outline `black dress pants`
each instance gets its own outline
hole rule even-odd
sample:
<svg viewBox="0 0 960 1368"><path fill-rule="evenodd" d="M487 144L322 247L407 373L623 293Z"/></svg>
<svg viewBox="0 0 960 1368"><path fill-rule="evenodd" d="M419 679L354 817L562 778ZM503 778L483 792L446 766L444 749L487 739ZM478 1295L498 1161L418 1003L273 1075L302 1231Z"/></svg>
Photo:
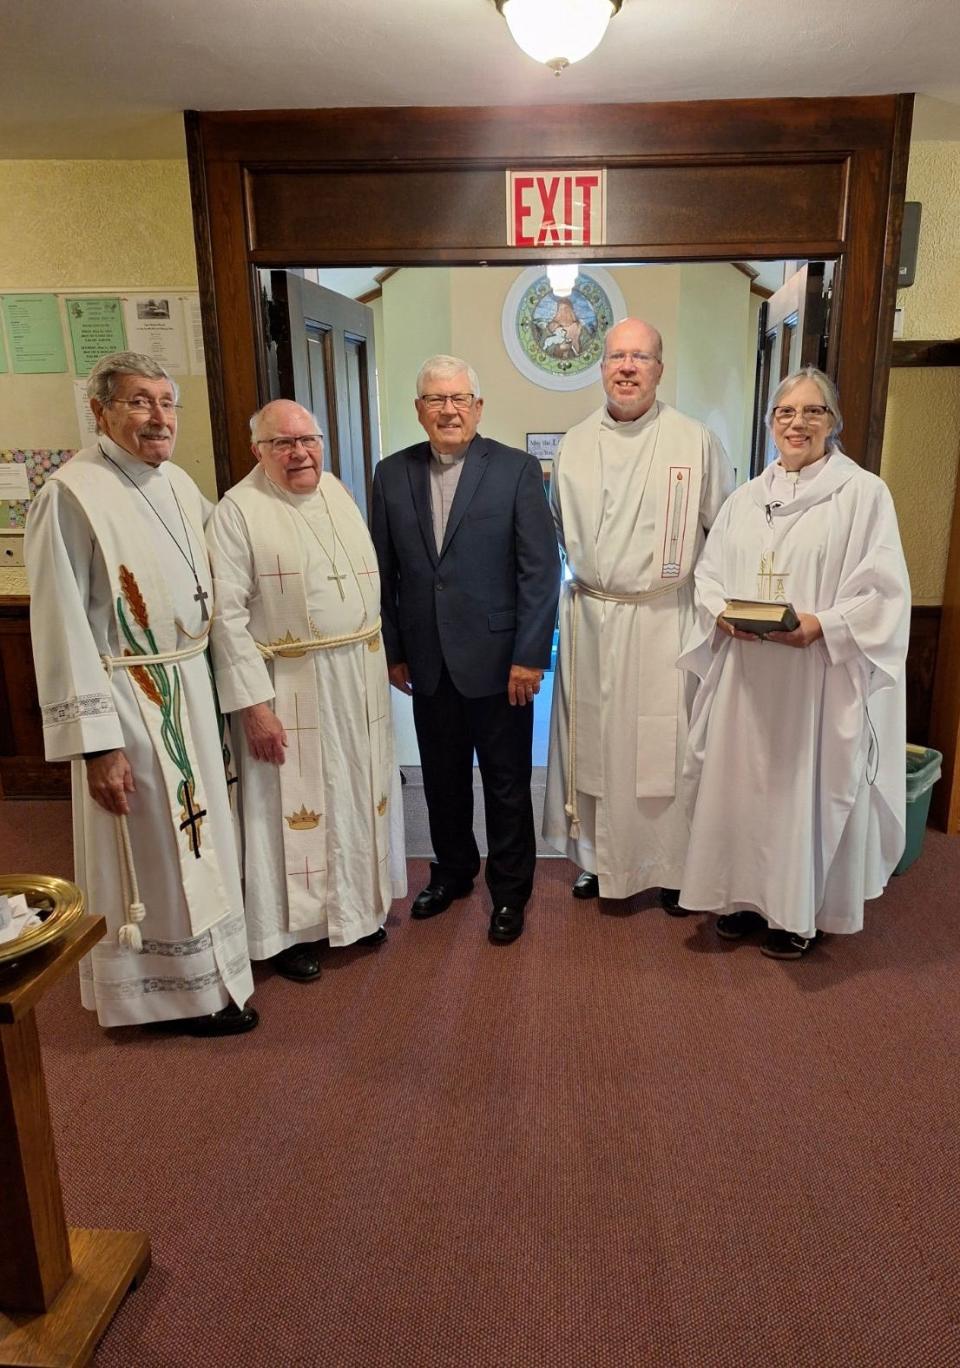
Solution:
<svg viewBox="0 0 960 1368"><path fill-rule="evenodd" d="M431 877L450 883L474 879L480 869L480 857L473 831L473 754L475 750L482 779L488 848L486 880L494 906L522 910L531 895L536 858L536 843L531 793L533 706L511 706L506 693L471 699L459 693L444 666L436 692L428 696L413 692L413 714L419 746L431 837L436 858L431 867Z"/></svg>

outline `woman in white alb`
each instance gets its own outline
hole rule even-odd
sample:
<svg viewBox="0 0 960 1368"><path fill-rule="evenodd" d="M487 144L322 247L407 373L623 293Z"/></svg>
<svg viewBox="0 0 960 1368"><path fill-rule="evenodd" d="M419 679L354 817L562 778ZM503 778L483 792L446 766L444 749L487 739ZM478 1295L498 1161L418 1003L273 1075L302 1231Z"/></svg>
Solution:
<svg viewBox="0 0 960 1368"><path fill-rule="evenodd" d="M824 373L809 366L783 380L770 401L766 419L780 458L730 497L718 516L696 570L698 626L678 664L700 678L691 720L685 774L697 794L681 893L684 908L718 913L717 933L731 941L764 930L763 953L776 958L798 958L812 947L819 931L847 933L862 929L864 900L879 897L903 850L905 826L905 664L909 624L909 586L892 499L884 483L844 455L837 440L842 424L835 387ZM800 622L796 630L759 637L735 630L719 617L730 598L792 603Z"/></svg>

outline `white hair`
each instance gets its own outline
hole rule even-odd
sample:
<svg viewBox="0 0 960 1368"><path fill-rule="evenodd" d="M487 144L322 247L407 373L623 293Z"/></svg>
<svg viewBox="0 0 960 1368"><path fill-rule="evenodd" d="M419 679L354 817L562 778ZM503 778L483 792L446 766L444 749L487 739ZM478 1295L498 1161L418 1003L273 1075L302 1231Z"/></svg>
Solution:
<svg viewBox="0 0 960 1368"><path fill-rule="evenodd" d="M251 437L255 439L255 435L260 419L266 408L278 400L272 399L255 411L251 416L249 420L249 426ZM299 407L310 416L318 432L321 432L320 424L315 414L310 410L306 410L304 406L298 404ZM289 400L287 402L296 403L299 401Z"/></svg>
<svg viewBox="0 0 960 1368"><path fill-rule="evenodd" d="M462 373L466 373L474 398L481 397L479 377L474 369L463 359L445 354L439 354L428 358L422 365L416 378L416 392L418 398L422 398L425 391L425 383L429 378L451 379Z"/></svg>
<svg viewBox="0 0 960 1368"><path fill-rule="evenodd" d="M169 373L151 357L145 354L126 351L109 354L101 358L92 369L86 385L87 399L95 399L104 407L114 398L117 376L132 375L150 379L166 379L172 386L175 402L179 402L179 386Z"/></svg>

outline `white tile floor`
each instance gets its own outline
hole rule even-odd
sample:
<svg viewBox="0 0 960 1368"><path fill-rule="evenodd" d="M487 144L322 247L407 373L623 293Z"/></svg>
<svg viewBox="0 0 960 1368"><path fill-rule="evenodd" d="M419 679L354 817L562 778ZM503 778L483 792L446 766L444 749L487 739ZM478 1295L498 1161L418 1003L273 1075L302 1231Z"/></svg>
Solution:
<svg viewBox="0 0 960 1368"><path fill-rule="evenodd" d="M398 763L402 765L419 766L420 760L413 720L411 700L392 688L391 694ZM550 715L554 674L550 671L545 676L534 707L533 766L538 767L546 766L547 760Z"/></svg>

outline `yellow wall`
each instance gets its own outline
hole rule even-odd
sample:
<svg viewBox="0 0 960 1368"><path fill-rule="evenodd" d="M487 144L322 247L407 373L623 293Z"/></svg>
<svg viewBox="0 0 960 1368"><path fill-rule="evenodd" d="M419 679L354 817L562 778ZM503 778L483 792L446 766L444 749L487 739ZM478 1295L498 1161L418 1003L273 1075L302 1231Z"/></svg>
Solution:
<svg viewBox="0 0 960 1368"><path fill-rule="evenodd" d="M909 369L891 370L881 472L891 489L896 505L916 603L942 603L952 512L960 453L960 372L957 368ZM916 142L911 147L906 196L923 204L916 284L898 293L898 304L904 308L904 338L915 340L942 340L960 337L960 142Z"/></svg>
<svg viewBox="0 0 960 1368"><path fill-rule="evenodd" d="M0 292L198 287L186 162L185 161L0 161ZM77 447L79 443L72 392L72 370L63 375L0 375L0 447ZM176 458L195 478L208 497L216 497L206 378L179 376L183 404ZM0 568L0 593L22 592L26 583L22 574Z"/></svg>
<svg viewBox="0 0 960 1368"><path fill-rule="evenodd" d="M485 401L482 430L491 436L523 450L527 432L563 432L601 405L600 384L569 392L544 389L524 377L512 363L501 338L501 318L504 301L518 274L518 268L405 268L383 283L382 334L377 339L385 454L423 438L412 404L418 365L433 352L451 352L468 360L478 372ZM664 370L659 395L714 427L744 471L749 463L749 420L743 414L748 390L751 413L756 340L747 277L727 266L670 266L608 267L623 293L628 313L651 320L664 336Z"/></svg>

